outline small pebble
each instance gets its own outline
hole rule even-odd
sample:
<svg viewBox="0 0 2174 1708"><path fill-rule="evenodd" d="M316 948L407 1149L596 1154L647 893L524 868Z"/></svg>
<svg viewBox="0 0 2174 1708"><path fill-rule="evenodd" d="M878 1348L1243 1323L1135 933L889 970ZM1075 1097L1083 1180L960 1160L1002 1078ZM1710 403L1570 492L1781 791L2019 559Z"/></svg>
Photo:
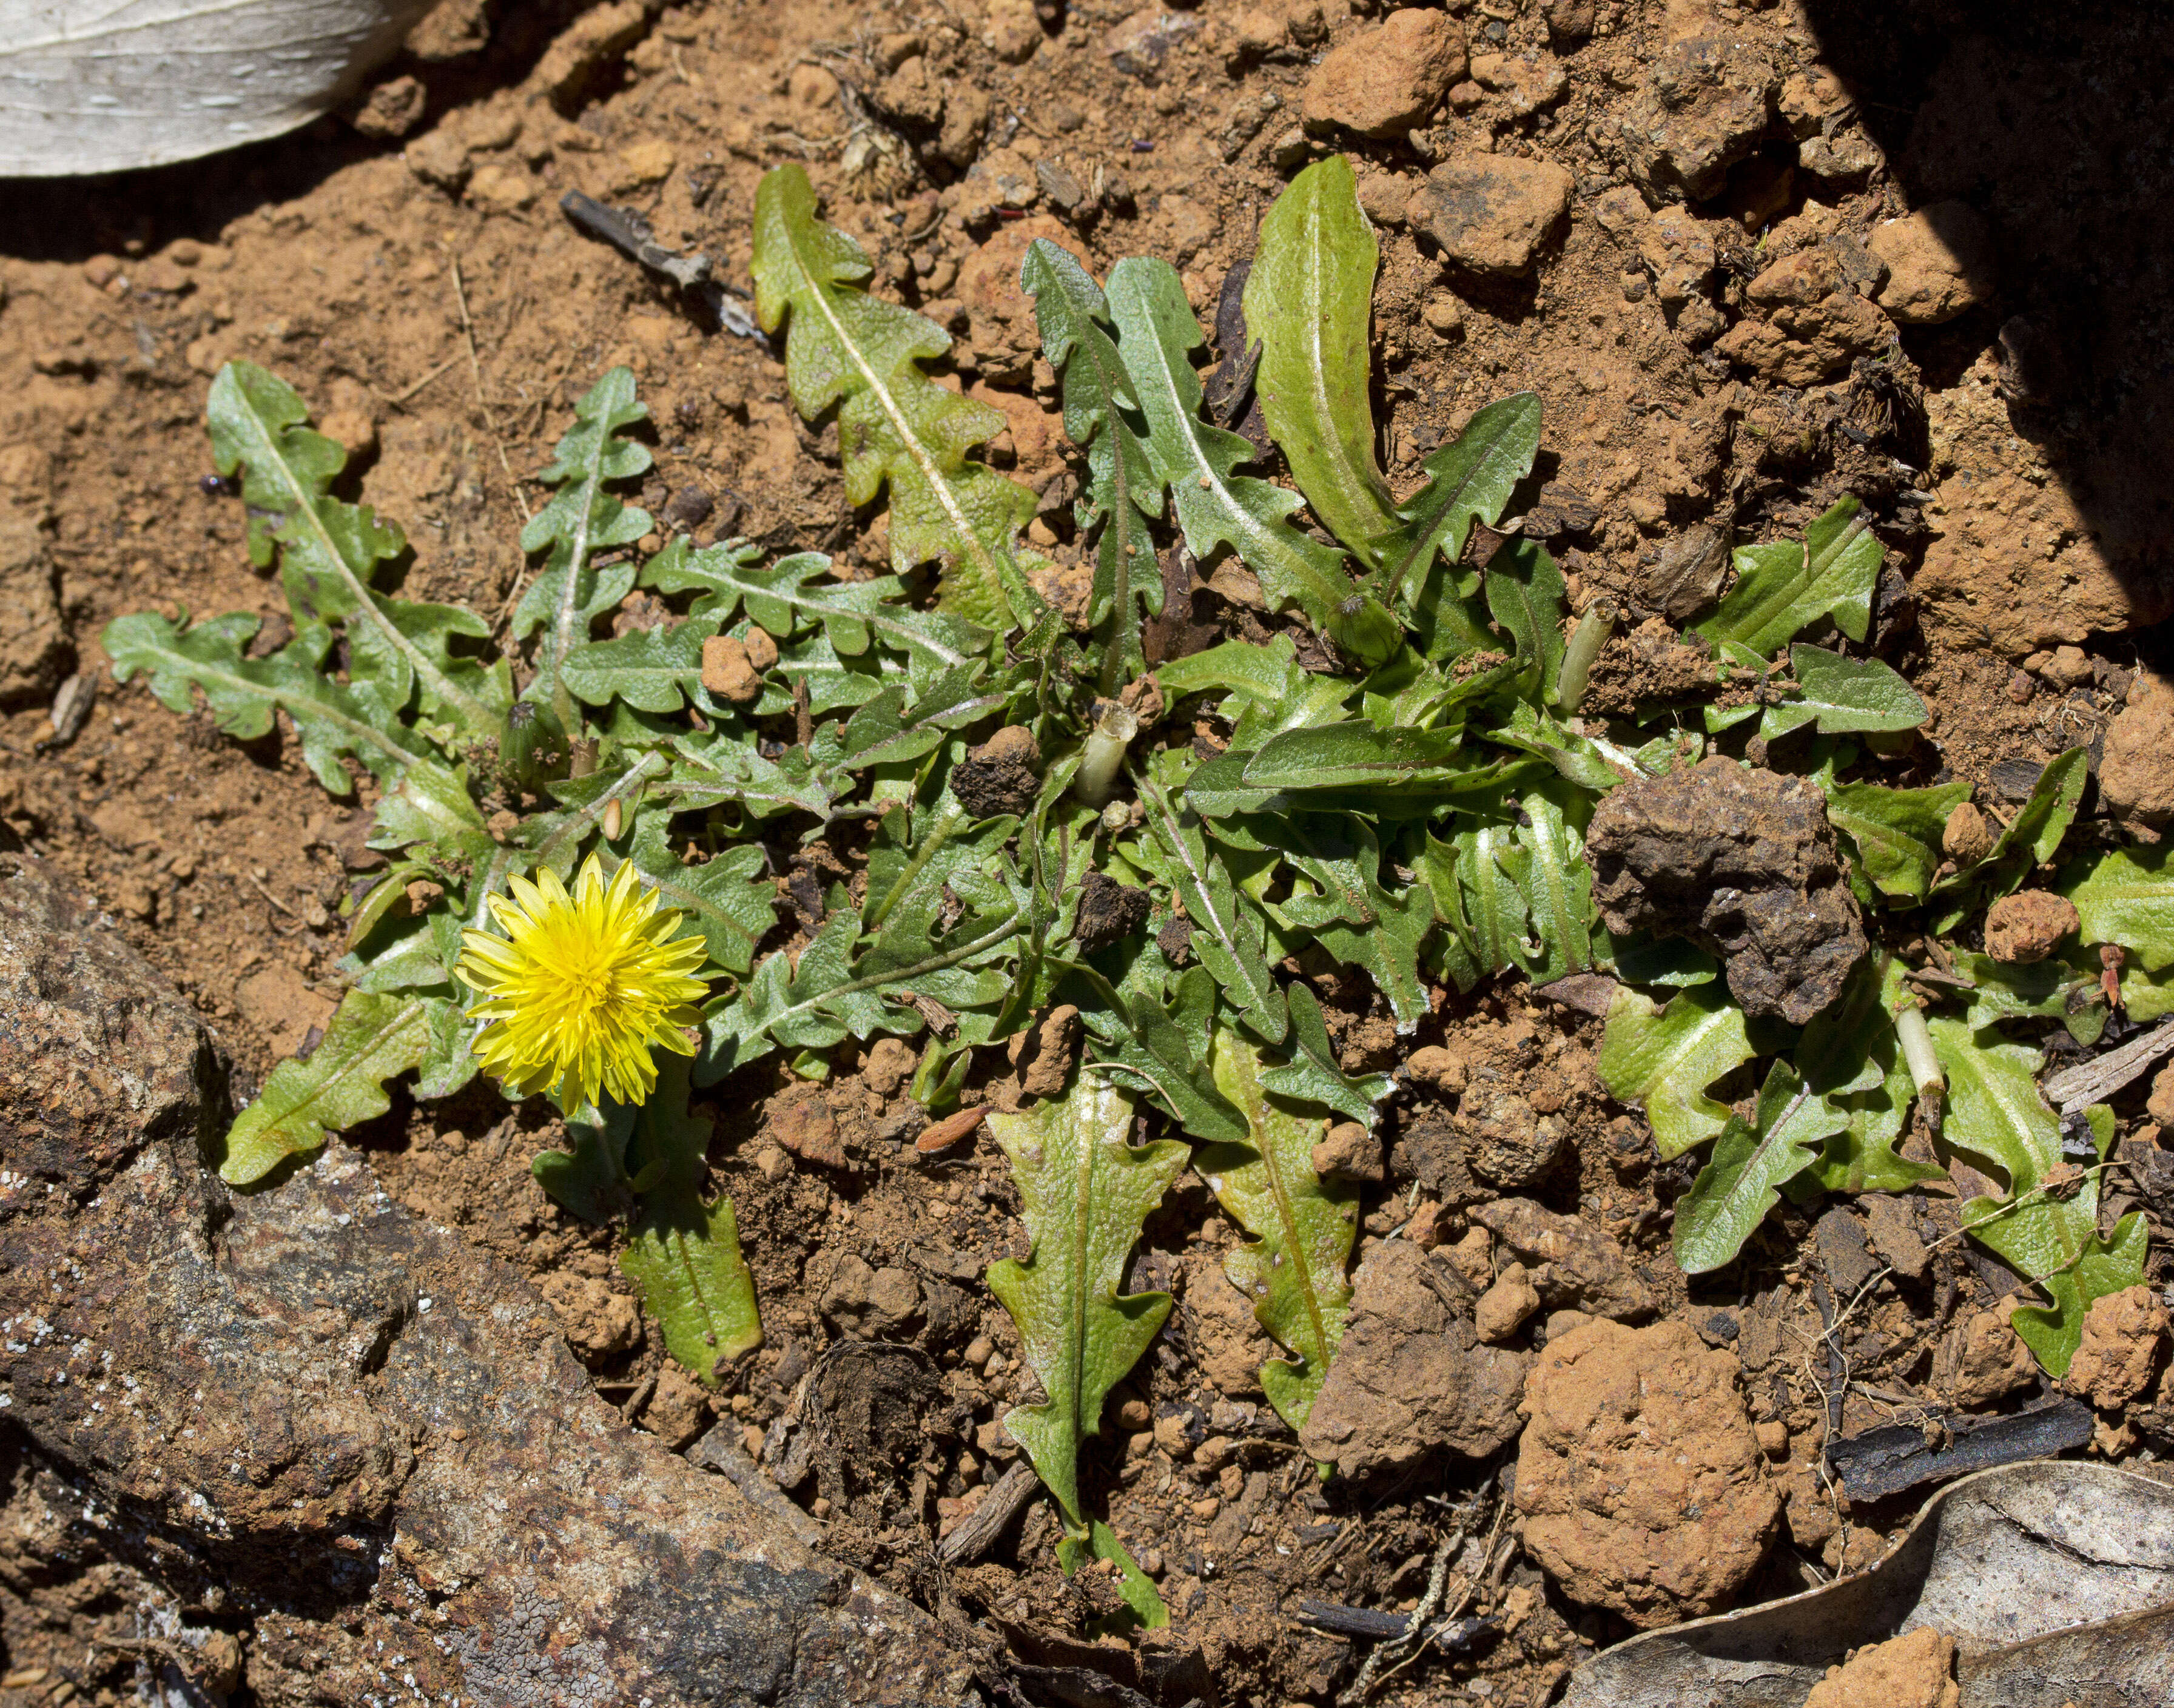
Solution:
<svg viewBox="0 0 2174 1708"><path fill-rule="evenodd" d="M2027 704L2033 696L2036 690L2036 684L2033 678L2025 671L2016 670L2012 674L2006 689L2007 697L2016 705Z"/></svg>

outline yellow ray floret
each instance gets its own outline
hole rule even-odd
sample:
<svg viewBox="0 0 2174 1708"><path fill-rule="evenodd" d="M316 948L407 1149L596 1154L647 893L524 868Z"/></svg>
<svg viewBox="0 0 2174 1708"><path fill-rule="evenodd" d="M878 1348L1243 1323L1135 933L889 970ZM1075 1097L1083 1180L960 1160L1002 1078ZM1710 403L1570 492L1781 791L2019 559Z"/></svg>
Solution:
<svg viewBox="0 0 2174 1708"><path fill-rule="evenodd" d="M568 1114L598 1101L600 1092L626 1105L643 1103L656 1085L655 1046L691 1056L695 1048L683 1029L700 1024L697 1003L707 987L695 974L707 950L700 936L677 936L682 916L643 885L631 862L622 862L608 884L593 853L577 873L571 894L554 873L543 869L534 883L513 877L511 897L493 895L489 903L500 932L466 930L458 976L485 999L472 1011L487 1023L475 1046L479 1062L516 1098L550 1090Z"/></svg>

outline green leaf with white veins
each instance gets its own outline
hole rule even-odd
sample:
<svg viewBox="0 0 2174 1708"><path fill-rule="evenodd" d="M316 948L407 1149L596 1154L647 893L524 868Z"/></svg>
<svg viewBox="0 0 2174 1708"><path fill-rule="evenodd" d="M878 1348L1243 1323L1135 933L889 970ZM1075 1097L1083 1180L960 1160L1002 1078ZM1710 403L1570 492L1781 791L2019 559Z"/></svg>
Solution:
<svg viewBox="0 0 2174 1708"><path fill-rule="evenodd" d="M1715 986L1695 987L1681 992L1663 1008L1626 985L1618 988L1608 1013L1598 1069L1603 1085L1616 1100L1643 1107L1663 1158L1672 1158L1720 1133L1728 1118L1728 1111L1707 1095L1706 1087L1754 1057L1743 1013Z"/></svg>
<svg viewBox="0 0 2174 1708"><path fill-rule="evenodd" d="M1456 851L1454 871L1463 913L1482 970L1495 973L1519 965L1523 955L1527 906L1524 894L1504 863L1505 854L1515 857L1516 830L1513 824L1488 817L1466 823L1452 840Z"/></svg>
<svg viewBox="0 0 2174 1708"><path fill-rule="evenodd" d="M1327 1375L1349 1315L1350 1288L1345 1272L1356 1230L1359 1196L1356 1187L1341 1180L1324 1181L1312 1170L1311 1150L1326 1132L1327 1122L1297 1117L1273 1104L1262 1081L1260 1061L1252 1046L1230 1029L1218 1030L1212 1058L1218 1088L1244 1115L1250 1130L1247 1143L1203 1146L1195 1165L1224 1208L1252 1238L1225 1257L1224 1269L1233 1284L1252 1302L1255 1317L1273 1338L1295 1357L1263 1365L1259 1376L1269 1402L1295 1431L1302 1428Z"/></svg>
<svg viewBox="0 0 2174 1708"><path fill-rule="evenodd" d="M1399 510L1400 527L1380 550L1381 586L1395 595L1418 601L1426 571L1440 554L1454 579L1474 521L1490 526L1498 520L1518 483L1530 473L1539 445L1542 406L1538 395L1526 392L1491 403L1474 413L1455 441L1429 456L1421 462L1429 483ZM1430 644L1428 656L1440 656Z"/></svg>
<svg viewBox="0 0 2174 1708"><path fill-rule="evenodd" d="M2011 1324L2051 1375L2063 1376L2080 1341L2083 1316L2093 1299L2141 1282L2146 1239L2140 1212L2124 1219L2108 1241L2097 1233L2099 1176L2090 1172L2069 1188L2047 1188L2047 1180L2063 1163L2062 1123L2040 1093L2036 1077L2043 1059L2039 1051L2015 1043L1981 1044L1964 1023L1942 1019L1928 1024L1949 1086L1944 1136L1950 1144L2001 1170L2009 1187L2004 1198L1979 1197L1961 1206L1960 1219L1976 1239L2050 1295L2053 1306L2016 1311ZM2092 1134L2102 1156L2113 1135L2110 1111L2100 1110Z"/></svg>
<svg viewBox="0 0 2174 1708"><path fill-rule="evenodd" d="M990 1116L987 1128L1010 1162L1032 1251L1025 1262L1007 1258L989 1266L987 1284L1019 1328L1025 1359L1041 1381L1046 1400L1006 1413L1005 1431L1021 1445L1057 1503L1067 1536L1085 1540L1090 1522L1079 1490L1079 1462L1084 1440L1098 1433L1106 1395L1138 1360L1170 1313L1172 1300L1166 1292L1122 1293L1128 1259L1146 1220L1187 1165L1188 1147L1168 1139L1136 1148L1129 1143L1134 1106L1123 1092L1091 1068L1081 1071L1065 1098L1043 1100L1031 1113Z"/></svg>
<svg viewBox="0 0 2174 1708"><path fill-rule="evenodd" d="M1732 1113L1709 1159L1677 1204L1672 1244L1677 1262L1687 1275L1710 1272L1732 1262L1780 1196L1779 1188L1811 1163L1821 1145L1844 1125L1844 1117L1804 1084L1792 1067L1777 1060L1760 1094L1755 1130Z"/></svg>
<svg viewBox="0 0 2174 1708"><path fill-rule="evenodd" d="M487 862L497 846L468 790L465 765L452 770L435 760L425 760L408 768L398 784L378 802L368 846L389 851L422 845L440 864L463 868Z"/></svg>
<svg viewBox="0 0 2174 1708"><path fill-rule="evenodd" d="M2085 944L2114 943L2133 954L2145 970L2155 972L2174 964L2174 871L2169 870L2167 849L2163 846L2155 850L2113 849L2069 864L2060 874L2059 889L2076 908L2081 922L2081 940Z"/></svg>
<svg viewBox="0 0 2174 1708"><path fill-rule="evenodd" d="M1248 338L1261 348L1254 385L1269 432L1284 451L1294 479L1317 517L1371 568L1376 550L1398 527L1389 490L1376 460L1370 390L1368 333L1379 243L1358 202L1355 174L1348 158L1338 154L1306 167L1285 187L1261 224L1254 260L1242 296Z"/></svg>
<svg viewBox="0 0 2174 1708"><path fill-rule="evenodd" d="M1393 785L1449 770L1463 746L1462 726L1441 729L1400 728L1384 731L1361 719L1293 729L1270 737L1247 763L1242 776L1247 786L1284 792Z"/></svg>
<svg viewBox="0 0 2174 1708"><path fill-rule="evenodd" d="M659 714L677 713L700 689L702 645L717 631L713 621L691 619L672 625L637 630L607 641L580 643L569 650L560 673L565 685L576 699L591 705L608 705L615 698L640 711Z"/></svg>
<svg viewBox="0 0 2174 1708"><path fill-rule="evenodd" d="M576 719L558 675L570 651L587 640L592 621L620 601L633 585L635 569L630 561L598 567L597 554L638 542L652 525L647 512L623 504L608 484L638 478L652 466L648 447L625 436L626 430L649 418L647 408L636 399L632 370L622 366L608 370L576 405L576 420L555 446L554 460L538 478L557 489L550 500L525 525L520 539L524 553L548 552L545 565L515 608L511 631L516 640L541 630L536 673L523 697L551 703L571 732Z"/></svg>
<svg viewBox="0 0 2174 1708"><path fill-rule="evenodd" d="M1883 552L1855 498L1844 498L1810 524L1802 542L1774 542L1737 548L1733 555L1738 578L1712 615L1695 629L1715 643L1738 642L1763 658L1771 658L1798 632L1821 617L1831 617L1839 630L1852 640L1863 641L1869 629L1872 597L1883 559Z"/></svg>
<svg viewBox="0 0 2174 1708"><path fill-rule="evenodd" d="M753 273L757 287L757 319L771 332L792 316L786 351L787 381L796 408L809 420L837 405L846 501L855 507L869 504L888 486L891 505L889 534L893 566L901 572L934 558L946 560L938 597L942 608L989 630L1007 625L1002 560L1010 559L1014 533L1034 514L1035 494L966 455L1004 430L1001 412L938 386L920 364L944 355L952 339L931 321L867 293L869 260L851 236L817 219L815 194L804 170L796 163L765 173L755 194Z"/></svg>
<svg viewBox="0 0 2174 1708"><path fill-rule="evenodd" d="M636 813L628 857L666 905L682 911L706 939L711 961L727 971L743 976L750 969L754 947L776 923L778 895L768 873L768 857L760 844L739 843L700 863L679 857L668 846L671 811L649 808ZM609 870L616 871L616 860L608 861Z"/></svg>
<svg viewBox="0 0 2174 1708"><path fill-rule="evenodd" d="M328 1131L338 1131L384 1113L391 1104L384 1083L421 1064L430 1047L432 1012L458 1008L445 998L413 993L380 996L351 990L343 1000L318 1047L306 1061L286 1060L273 1069L254 1102L241 1111L225 1140L219 1175L229 1185L245 1186L260 1179L289 1156L311 1154L323 1147Z"/></svg>
<svg viewBox="0 0 2174 1708"><path fill-rule="evenodd" d="M1192 946L1220 986L1225 997L1268 1043L1280 1044L1289 1026L1284 992L1270 972L1265 956L1265 926L1249 903L1241 900L1220 861L1209 856L1197 813L1176 811L1162 789L1143 777L1139 786L1161 868L1158 874L1175 892L1192 926Z"/></svg>
<svg viewBox="0 0 2174 1708"><path fill-rule="evenodd" d="M1280 933L1294 954L1314 942L1341 964L1364 967L1389 1003L1399 1032L1410 1032L1429 1011L1429 996L1419 974L1419 954L1435 922L1433 898L1424 884L1414 884L1393 895L1379 882L1380 849L1371 826L1356 819L1347 820L1348 851L1322 845L1288 855L1295 875L1290 896L1269 908L1288 928Z"/></svg>
<svg viewBox="0 0 2174 1708"><path fill-rule="evenodd" d="M1797 696L1766 709L1760 735L1770 742L1814 722L1823 734L1896 732L1922 726L1928 715L1924 702L1899 674L1876 659L1850 659L1831 651L1800 644L1790 647L1791 666L1797 684Z"/></svg>
<svg viewBox="0 0 2174 1708"><path fill-rule="evenodd" d="M1021 287L1034 297L1045 355L1060 375L1066 435L1087 452L1091 483L1079 509L1081 529L1099 528L1095 577L1090 597L1089 624L1105 647L1100 685L1106 697L1147 668L1141 640L1140 608L1156 615L1164 604L1161 574L1147 526L1160 512L1162 487L1149 462L1136 398L1116 345L1103 291L1072 255L1043 238L1031 243L1022 263Z"/></svg>
<svg viewBox="0 0 2174 1708"><path fill-rule="evenodd" d="M1216 1089L1204 1057L1215 1008L1216 987L1206 968L1195 965L1176 980L1167 1007L1155 993L1129 981L1126 988L1113 988L1092 968L1079 967L1070 975L1085 1029L1093 1040L1092 1057L1110 1074L1128 1083L1137 1080L1152 1090L1190 1138L1197 1141L1241 1140L1247 1130L1240 1115ZM1134 962L1135 972L1151 956L1160 965L1160 953L1151 944Z"/></svg>
<svg viewBox="0 0 2174 1708"><path fill-rule="evenodd" d="M700 594L688 613L691 619L713 619L721 630L727 630L744 607L750 620L780 642L810 622L819 623L832 648L841 657L858 658L876 643L906 657L913 682L962 666L987 651L988 632L945 612L917 610L906 602L906 582L894 575L844 583L816 580L832 571L832 559L817 552L792 554L766 568L759 565L760 549L740 541L691 549L683 536L670 542L642 567L641 585L668 594L695 590Z"/></svg>
<svg viewBox="0 0 2174 1708"><path fill-rule="evenodd" d="M1544 983L1592 969L1592 875L1582 853L1582 836L1555 794L1535 789L1522 797L1525 822L1517 828L1513 845L1497 854L1498 862L1522 891L1539 940L1538 954L1521 948L1517 959L1533 982Z"/></svg>
<svg viewBox="0 0 2174 1708"><path fill-rule="evenodd" d="M119 683L148 672L151 692L168 709L185 716L195 710L191 689L200 689L220 732L246 741L262 736L273 727L274 711L284 711L295 724L304 761L322 786L336 795L348 795L354 785L339 759L348 754L360 759L382 782L424 759L428 750L419 736L395 726L379 703L365 703L323 670L322 661L333 637L322 626L314 625L262 660L246 658L242 649L261 624L255 613L233 613L180 629L156 613L136 613L109 623L100 641Z"/></svg>
<svg viewBox="0 0 2174 1708"><path fill-rule="evenodd" d="M1369 664L1386 661L1400 644L1402 631L1394 617L1350 579L1344 554L1311 540L1287 519L1301 501L1298 495L1233 471L1257 454L1248 441L1199 419L1203 388L1189 356L1203 341L1176 270L1160 260L1131 257L1118 262L1109 276L1107 299L1120 333L1119 347L1149 428L1149 457L1159 480L1168 487L1189 549L1204 562L1227 544L1257 573L1273 606L1296 605L1344 650Z"/></svg>
<svg viewBox="0 0 2174 1708"><path fill-rule="evenodd" d="M420 684L426 709L454 720L473 738L496 735L508 698L503 673L449 656L445 641L448 634L488 635L488 624L463 610L387 601L371 587L379 566L407 549L403 534L365 506L350 505L330 496L331 484L345 466L346 453L336 442L306 428L307 407L289 385L261 368L238 360L222 366L211 387L206 412L216 467L224 476L241 473L252 562L268 565L275 543L297 634L333 619L344 620L354 662L350 686L360 697L376 696L388 715L403 711L415 685ZM403 619L420 633L405 632Z"/></svg>
<svg viewBox="0 0 2174 1708"><path fill-rule="evenodd" d="M1892 788L1873 783L1836 784L1826 789L1827 815L1833 826L1847 834L1856 846L1866 877L1885 895L1908 900L1923 900L1943 858L1942 837L1948 816L1972 792L1966 781L1919 789Z"/></svg>

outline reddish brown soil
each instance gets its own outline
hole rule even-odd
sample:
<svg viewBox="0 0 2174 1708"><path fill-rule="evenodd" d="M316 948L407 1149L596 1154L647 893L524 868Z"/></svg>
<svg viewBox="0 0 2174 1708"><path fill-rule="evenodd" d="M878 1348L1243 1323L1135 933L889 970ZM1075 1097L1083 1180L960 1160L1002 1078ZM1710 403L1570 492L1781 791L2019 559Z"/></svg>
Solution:
<svg viewBox="0 0 2174 1708"><path fill-rule="evenodd" d="M962 329L955 371L1013 417L995 457L1040 482L1061 462L1050 378L1013 280L1026 241L1050 235L1101 270L1126 252L1170 257L1204 317L1287 174L1275 162L1317 53L1357 27L1341 0L1252 13L1210 0L1152 78L1122 72L1106 50L1117 8L1046 18L1016 63L992 48L1019 9L713 0L638 19L624 46L549 92L550 41L573 7L509 8L487 51L448 54L480 0L448 0L434 53L392 68L429 89L429 116L402 143L327 120L284 143L154 176L22 194L0 260L0 500L42 531L76 667L102 678L97 710L74 743L51 751L44 692L0 714L0 819L98 899L209 1020L247 1089L330 1013L362 814L326 797L276 737L242 749L102 673L101 625L140 608L256 611L284 627L278 586L248 565L241 503L216 486L201 420L208 376L237 355L277 370L320 408L367 413L376 431L356 486L414 542L408 593L503 612L527 569L515 542L571 403L612 364L631 365L657 424L651 510L692 489L711 505L694 532L881 561L877 519L843 506L834 432L797 419L777 362L751 340L706 332L631 263L575 232L555 204L571 188L641 209L666 243L707 250L744 287L753 190L765 166L797 159L877 262L877 284ZM1461 84L1429 138L1559 161L1577 181L1567 228L1531 280L1485 287L1454 278L1401 212L1427 168L1411 143L1353 144L1383 239L1376 311L1385 462L1397 489L1479 404L1523 387L1545 400L1544 474L1593 505L1592 525L1555 543L1582 592L1605 586L1632 602L1656 548L1701 521L1753 538L1800 524L1847 489L1870 494L1906 583L1939 520L1901 496L2002 457L2042 484L2057 450L1939 432L1942 420L1987 407L2001 319L1989 310L1906 338L1938 441L1912 416L1858 443L1848 372L1807 390L1768 381L1687 342L1645 289L1637 242L1602 217L1623 178L1605 141L1653 54L1695 24L1760 43L1793 71L1816 64L1817 32L1791 4L1685 20L1684 4L1604 4L1591 42L1551 41L1548 20L1576 8L1486 0L1463 14L1475 46L1554 54L1568 83L1559 103L1520 116L1510 95ZM995 1422L1023 1391L1016 1335L977 1278L1020 1238L1001 1159L987 1139L929 1160L889 1135L905 1091L876 1091L849 1046L826 1088L848 1165L796 1162L764 1132L782 1069L766 1063L718 1090L713 1185L733 1197L770 1338L713 1405L667 1381L655 1332L624 1344L615 1239L559 1211L528 1174L553 1123L481 1088L356 1132L393 1195L545 1278L576 1345L634 1423L685 1440L711 1410L765 1432L824 1349L857 1332L917 1345L934 1361L942 1396L898 1475L803 1486L835 1549L932 1608L1036 1641L1082 1635L1095 1592L1058 1574L1042 1509L982 1564L945 1574L930 1543L1011 1457ZM1436 1467L1410 1486L1326 1492L1251 1380L1264 1352L1218 1267L1236 1234L1190 1176L1149 1228L1141 1268L1182 1297L1171 1331L1114 1399L1095 1475L1113 1526L1151 1574L1228 1703L1329 1702L1353 1676L1353 1647L1294 1622L1291 1597L1408 1609L1475 1469ZM1570 1151L1528 1194L1607 1230L1661 1303L1735 1354L1785 1509L1783 1533L1747 1597L1787 1592L1864 1561L1910 1509L1850 1511L1811 1470L1830 1420L1820 1318L1835 1305L1806 1217L1784 1208L1716 1286L1690 1290L1668 1257L1667 1206L1690 1179L1685 1165L1647 1166L1641 1131L1593 1081L1598 1025L1510 986L1441 1008L1413 1040L1321 980L1349 1060L1376 1068L1434 1043L1504 1073L1571 1131ZM1886 641L1935 711L1930 738L1895 777L1987 780L2000 760L2042 759L2104 727L2137 642L2101 635L2097 675L2073 689L2016 673L2023 655L2068 635L2002 629L2003 657L1963 619L1917 621L1903 597ZM1492 1701L1543 1702L1576 1659L1626 1629L1566 1601L1517 1552L1457 1562L1503 1635L1484 1651L1421 1665L1376 1700L1440 1700L1451 1679ZM1890 1277L1858 1311L1831 1422L1844 1432L1923 1416L1941 1332L1994 1295L1951 1245L1915 1281ZM989 96L982 180L914 153L869 105L911 34L933 83ZM1759 194L1748 173L1700 214L1733 248L1717 293L1733 316L1762 231L1808 205L1805 183L1732 224L1728 201ZM1035 186L1036 165L1126 180L1131 198L1075 225ZM1858 233L1912 203L1885 170L1818 204ZM1371 1237L1401 1226L1420 1197L1409 1155L1365 1205ZM2150 1397L2106 1426L2112 1451L2133 1446ZM1027 186L1001 212L985 193L990 165ZM1250 140L1231 116L1279 103Z"/></svg>

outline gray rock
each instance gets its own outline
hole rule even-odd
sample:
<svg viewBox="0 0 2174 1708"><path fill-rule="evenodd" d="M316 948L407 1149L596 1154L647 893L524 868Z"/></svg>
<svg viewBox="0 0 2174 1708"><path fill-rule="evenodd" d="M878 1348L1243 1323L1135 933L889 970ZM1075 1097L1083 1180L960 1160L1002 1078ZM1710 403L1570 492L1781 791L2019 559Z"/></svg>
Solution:
<svg viewBox="0 0 2174 1708"><path fill-rule="evenodd" d="M1760 49L1748 43L1715 37L1695 37L1672 44L1654 60L1645 89L1622 122L1626 160L1634 181L1655 200L1705 200L1721 191L1729 167L1751 153L1771 116L1779 82L1773 66Z"/></svg>
<svg viewBox="0 0 2174 1708"><path fill-rule="evenodd" d="M0 1391L9 1397L8 1533L22 1538L0 1593L61 1629L83 1653L117 1597L172 1619L247 1624L247 1688L277 1708L420 1694L430 1701L883 1704L977 1702L971 1665L910 1605L811 1551L734 1489L627 1429L567 1354L549 1309L518 1273L393 1204L358 1154L338 1147L268 1191L231 1194L204 1164L226 1117L214 1051L187 1007L26 857L0 855ZM176 1640L209 1656L210 1630Z"/></svg>
<svg viewBox="0 0 2174 1708"><path fill-rule="evenodd" d="M1804 779L1744 768L1718 756L1684 771L1629 784L1611 792L1594 812L1585 843L1594 873L1594 900L1609 930L1621 935L1641 929L1685 937L1726 959L1729 990L1749 1014L1777 1016L1799 1026L1833 1001L1868 946L1854 900L1848 891L1819 790Z"/></svg>

